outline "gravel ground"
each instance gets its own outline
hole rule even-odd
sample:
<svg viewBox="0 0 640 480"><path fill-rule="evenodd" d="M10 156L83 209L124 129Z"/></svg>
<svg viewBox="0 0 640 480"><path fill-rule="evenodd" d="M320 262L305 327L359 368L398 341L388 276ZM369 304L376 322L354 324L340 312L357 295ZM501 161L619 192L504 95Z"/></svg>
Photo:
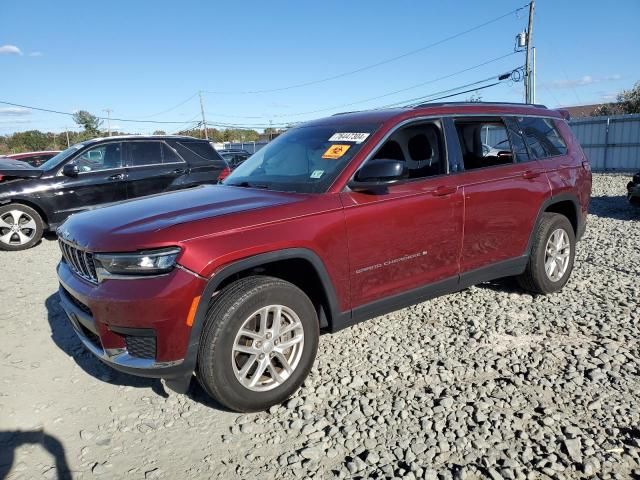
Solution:
<svg viewBox="0 0 640 480"><path fill-rule="evenodd" d="M596 175L587 235L579 246L573 278L561 293L546 297L524 294L510 279L482 285L390 314L338 333L322 337L316 365L302 389L291 400L264 413L239 415L224 410L207 398L195 381L188 395L166 394L161 383L114 372L84 351L65 319L57 302L54 268L60 254L53 238L26 252L0 254L0 477L15 478L153 478L422 478L426 479L515 478L640 478L640 209L632 209L624 199L626 176Z"/></svg>

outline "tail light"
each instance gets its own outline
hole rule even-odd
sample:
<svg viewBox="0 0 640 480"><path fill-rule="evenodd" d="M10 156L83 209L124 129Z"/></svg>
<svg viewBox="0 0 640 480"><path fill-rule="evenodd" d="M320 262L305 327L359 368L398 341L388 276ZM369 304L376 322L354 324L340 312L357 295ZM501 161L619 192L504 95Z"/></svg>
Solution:
<svg viewBox="0 0 640 480"><path fill-rule="evenodd" d="M225 167L220 173L218 177L218 182L221 182L230 175L231 171L232 170L228 167Z"/></svg>

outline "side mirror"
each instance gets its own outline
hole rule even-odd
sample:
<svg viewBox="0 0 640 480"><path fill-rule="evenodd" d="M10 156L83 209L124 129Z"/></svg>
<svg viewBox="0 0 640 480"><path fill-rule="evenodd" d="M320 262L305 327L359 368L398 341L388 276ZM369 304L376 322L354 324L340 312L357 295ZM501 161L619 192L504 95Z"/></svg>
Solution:
<svg viewBox="0 0 640 480"><path fill-rule="evenodd" d="M386 186L396 183L406 178L407 174L406 162L398 160L388 159L376 159L367 162L356 174L355 178L348 185L351 190L356 191L374 191L382 189L384 190Z"/></svg>
<svg viewBox="0 0 640 480"><path fill-rule="evenodd" d="M74 177L78 176L79 172L79 168L78 165L73 162L72 162L65 164L62 171L63 175L70 177Z"/></svg>

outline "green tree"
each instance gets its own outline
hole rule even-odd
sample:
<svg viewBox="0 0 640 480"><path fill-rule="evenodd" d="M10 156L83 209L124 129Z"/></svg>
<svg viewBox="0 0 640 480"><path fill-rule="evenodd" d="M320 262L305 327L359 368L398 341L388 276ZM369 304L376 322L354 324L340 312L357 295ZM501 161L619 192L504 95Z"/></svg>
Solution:
<svg viewBox="0 0 640 480"><path fill-rule="evenodd" d="M17 152L34 151L43 150L53 147L53 142L52 137L46 133L41 132L37 130L29 130L31 131L17 132L7 138L7 145L10 151Z"/></svg>
<svg viewBox="0 0 640 480"><path fill-rule="evenodd" d="M84 131L92 136L97 136L99 133L99 128L103 122L97 117L87 111L81 110L73 114L73 120L80 126L84 128Z"/></svg>
<svg viewBox="0 0 640 480"><path fill-rule="evenodd" d="M617 95L616 103L609 103L601 105L594 110L591 114L591 116L604 116L640 113L640 82L637 82L634 87L628 90L624 90Z"/></svg>

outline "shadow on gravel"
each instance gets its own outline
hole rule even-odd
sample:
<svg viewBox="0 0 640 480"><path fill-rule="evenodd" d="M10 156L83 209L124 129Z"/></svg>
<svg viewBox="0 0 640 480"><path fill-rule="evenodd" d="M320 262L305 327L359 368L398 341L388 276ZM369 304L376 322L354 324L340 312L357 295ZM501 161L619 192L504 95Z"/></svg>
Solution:
<svg viewBox="0 0 640 480"><path fill-rule="evenodd" d="M521 288L517 281L514 277L506 277L475 285L477 286L475 287L491 290L498 292L509 293L523 294L524 293L530 293Z"/></svg>
<svg viewBox="0 0 640 480"><path fill-rule="evenodd" d="M75 332L59 302L58 294L56 293L48 297L45 303L47 310L52 339L59 348L74 359L77 364L88 374L100 380L110 384L130 386L140 388L150 388L157 394L164 397L168 395L159 379L151 379L129 375L115 370L104 364L85 349Z"/></svg>
<svg viewBox="0 0 640 480"><path fill-rule="evenodd" d="M618 220L640 220L640 207L630 204L627 200L625 195L621 195L617 196L599 196L591 198L589 209L589 213L593 215L605 218L610 218Z"/></svg>
<svg viewBox="0 0 640 480"><path fill-rule="evenodd" d="M7 478L11 472L15 459L15 450L22 445L29 444L40 444L55 460L56 477L47 476L48 478L71 479L72 477L67 461L65 451L62 443L55 437L46 433L42 430L24 431L0 431L0 478Z"/></svg>
<svg viewBox="0 0 640 480"><path fill-rule="evenodd" d="M48 314L48 320L51 330L51 336L55 344L68 355L72 357L78 365L88 374L109 384L129 386L139 388L149 388L158 395L167 398L169 394L160 380L135 376L120 372L104 364L87 351L78 338L59 302L59 295L55 293L48 297L45 303ZM190 386L186 394L188 398L209 408L224 411L231 411L214 400L202 389L196 378L192 378ZM5 478L0 475L0 479Z"/></svg>

